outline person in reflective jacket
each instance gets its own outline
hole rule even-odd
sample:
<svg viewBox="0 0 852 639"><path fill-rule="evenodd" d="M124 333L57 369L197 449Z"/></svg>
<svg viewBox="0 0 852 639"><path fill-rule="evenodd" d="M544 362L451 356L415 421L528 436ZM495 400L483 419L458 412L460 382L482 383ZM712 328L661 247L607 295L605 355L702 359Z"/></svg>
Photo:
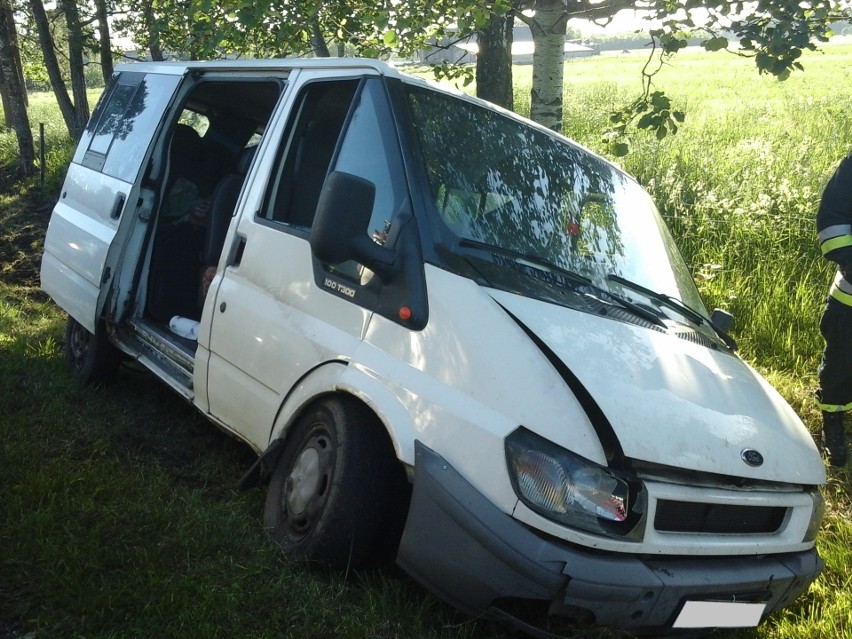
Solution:
<svg viewBox="0 0 852 639"><path fill-rule="evenodd" d="M837 264L838 269L829 293L820 322L820 330L826 342L818 372L819 380L817 399L823 417L823 442L832 466L844 466L847 460L847 450L844 417L846 412L852 408L852 152L840 163L824 189L816 218L819 245L823 256Z"/></svg>

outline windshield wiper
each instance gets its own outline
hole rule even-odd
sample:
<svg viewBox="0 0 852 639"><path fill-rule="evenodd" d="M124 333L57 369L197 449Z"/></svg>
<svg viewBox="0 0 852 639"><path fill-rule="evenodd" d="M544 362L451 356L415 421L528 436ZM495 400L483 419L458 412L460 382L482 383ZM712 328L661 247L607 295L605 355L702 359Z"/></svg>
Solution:
<svg viewBox="0 0 852 639"><path fill-rule="evenodd" d="M639 292L666 305L698 325L704 324L710 327L716 334L732 351L736 351L738 347L736 341L728 334L726 330L718 325L710 318L690 307L680 299L661 293L656 292L615 274L608 274L607 279Z"/></svg>
<svg viewBox="0 0 852 639"><path fill-rule="evenodd" d="M643 294L651 299L658 301L671 308L696 324L706 324L713 326L709 319L699 312L693 309L677 298L661 293L654 291L620 276L615 274L608 274L607 279L614 282Z"/></svg>
<svg viewBox="0 0 852 639"><path fill-rule="evenodd" d="M573 283L582 285L594 290L596 299L622 308L633 314L638 316L661 328L668 329L664 321L655 313L620 296L603 289L589 278L581 274L551 263L538 256L528 254L505 247L497 246L467 238L459 239L459 246L465 246L510 257L518 264L525 265L569 280Z"/></svg>
<svg viewBox="0 0 852 639"><path fill-rule="evenodd" d="M557 274L562 276L576 284L580 284L599 289L588 277L578 273L553 264L538 256L529 254L509 248L490 244L467 238L461 238L458 242L459 246L464 246L509 257L517 263L539 269L551 274Z"/></svg>

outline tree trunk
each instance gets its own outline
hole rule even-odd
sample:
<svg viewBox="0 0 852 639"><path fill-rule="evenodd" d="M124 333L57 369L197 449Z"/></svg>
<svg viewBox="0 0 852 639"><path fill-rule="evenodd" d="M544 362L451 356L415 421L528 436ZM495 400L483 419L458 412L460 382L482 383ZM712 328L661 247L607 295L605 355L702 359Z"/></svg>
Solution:
<svg viewBox="0 0 852 639"><path fill-rule="evenodd" d="M72 136L75 141L79 139L88 121L90 114L86 89L84 65L84 37L76 0L63 0L60 5L65 15L68 31L69 65L75 116L75 127Z"/></svg>
<svg viewBox="0 0 852 639"><path fill-rule="evenodd" d="M513 110L513 84L511 51L513 39L514 12L510 12L502 15L492 15L490 22L485 28L477 33L478 50L476 64L476 76L477 96L510 110Z"/></svg>
<svg viewBox="0 0 852 639"><path fill-rule="evenodd" d="M10 36L11 58L16 67L16 72L19 77L20 86L24 89L24 106L29 107L28 96L20 55L20 49L18 45L18 41L13 12L4 15L3 19L7 20L6 31ZM5 125L9 128L14 128L11 116L11 112L13 108L10 103L10 99L5 84L0 84L0 98L2 98L2 103Z"/></svg>
<svg viewBox="0 0 852 639"><path fill-rule="evenodd" d="M110 31L108 19L108 13L106 0L95 0L96 11L96 15L98 23L99 45L99 50L102 75L104 79L104 83L107 84L111 78L114 70Z"/></svg>
<svg viewBox="0 0 852 639"><path fill-rule="evenodd" d="M143 18L148 37L148 48L152 61L163 61L164 57L161 45L159 28L154 15L152 0L146 0L143 7Z"/></svg>
<svg viewBox="0 0 852 639"><path fill-rule="evenodd" d="M0 59L0 82L4 87L10 112L7 116L16 135L19 151L19 170L23 176L31 175L34 171L35 161L35 152L33 138L26 107L26 88L18 71L21 65L18 48L11 43L16 40L16 34L9 32L9 25L14 23L9 19L12 15L12 8L9 0L0 0Z"/></svg>
<svg viewBox="0 0 852 639"><path fill-rule="evenodd" d="M314 17L311 21L311 43L315 56L327 58L330 57L330 52L326 41L322 33L317 19Z"/></svg>
<svg viewBox="0 0 852 639"><path fill-rule="evenodd" d="M4 123L7 128L13 129L13 125L11 113L13 108L10 103L10 98L8 93L8 89L4 81L0 81L0 100L2 100L2 105L4 116Z"/></svg>
<svg viewBox="0 0 852 639"><path fill-rule="evenodd" d="M24 105L29 108L28 94L26 90L26 82L23 70L17 33L14 18L14 9L4 17L7 21L7 31L10 37L10 42L12 49L13 60L16 67L15 70L19 77L19 81L24 93Z"/></svg>
<svg viewBox="0 0 852 639"><path fill-rule="evenodd" d="M74 106L68 94L67 88L60 69L50 28L45 10L41 0L29 0L30 6L37 29L48 77L69 135L73 137L76 124L76 119Z"/></svg>
<svg viewBox="0 0 852 639"><path fill-rule="evenodd" d="M531 96L531 119L557 132L562 132L562 105L564 74L564 52L565 36L568 16L564 0L537 0L534 18L529 21L534 42L533 73Z"/></svg>

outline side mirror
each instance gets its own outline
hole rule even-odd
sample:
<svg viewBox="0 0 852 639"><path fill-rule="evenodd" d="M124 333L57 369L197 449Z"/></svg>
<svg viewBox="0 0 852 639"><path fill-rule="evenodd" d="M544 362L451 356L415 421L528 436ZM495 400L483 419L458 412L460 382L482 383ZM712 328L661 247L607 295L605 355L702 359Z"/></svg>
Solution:
<svg viewBox="0 0 852 639"><path fill-rule="evenodd" d="M378 273L387 272L394 262L395 252L378 244L369 237L368 230L375 199L375 184L352 174L336 171L328 174L319 199L310 237L310 244L313 254L323 263L334 265L353 260Z"/></svg>
<svg viewBox="0 0 852 639"><path fill-rule="evenodd" d="M734 319L733 315L721 309L717 308L712 311L710 319L711 324L718 334L732 351L736 351L738 347L736 341L728 334L733 324Z"/></svg>
<svg viewBox="0 0 852 639"><path fill-rule="evenodd" d="M717 308L712 311L710 320L713 326L725 333L729 333L734 321L733 315L721 309Z"/></svg>

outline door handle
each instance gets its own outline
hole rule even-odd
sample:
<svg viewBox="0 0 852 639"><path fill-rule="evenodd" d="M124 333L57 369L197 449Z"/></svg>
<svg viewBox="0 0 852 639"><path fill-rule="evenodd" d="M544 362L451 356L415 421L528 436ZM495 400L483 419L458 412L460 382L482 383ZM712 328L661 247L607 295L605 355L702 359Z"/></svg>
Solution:
<svg viewBox="0 0 852 639"><path fill-rule="evenodd" d="M110 215L110 219L118 219L123 209L126 197L126 194L121 192L117 192L112 207Z"/></svg>
<svg viewBox="0 0 852 639"><path fill-rule="evenodd" d="M246 237L242 235L238 235L238 245L234 254L232 265L237 266L241 263L246 244Z"/></svg>

